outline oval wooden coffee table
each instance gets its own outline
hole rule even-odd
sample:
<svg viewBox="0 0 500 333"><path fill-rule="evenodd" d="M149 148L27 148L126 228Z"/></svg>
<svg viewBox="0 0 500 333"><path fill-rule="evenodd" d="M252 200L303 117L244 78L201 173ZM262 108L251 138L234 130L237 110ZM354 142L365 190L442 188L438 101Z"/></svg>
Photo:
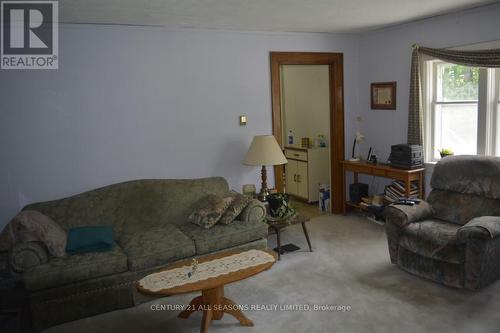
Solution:
<svg viewBox="0 0 500 333"><path fill-rule="evenodd" d="M196 270L192 274L192 259L179 262L160 271L149 275L137 282L137 289L142 293L154 296L166 296L201 291L201 295L193 299L187 307L179 314L177 318L187 318L194 312L199 310L203 311L203 317L200 332L207 332L212 320L220 320L225 312L236 318L242 326L253 326L253 322L245 316L236 303L224 296L224 285L250 277L270 268L276 262L276 254L269 250L249 250L247 251L229 251L207 256L200 258Z"/></svg>

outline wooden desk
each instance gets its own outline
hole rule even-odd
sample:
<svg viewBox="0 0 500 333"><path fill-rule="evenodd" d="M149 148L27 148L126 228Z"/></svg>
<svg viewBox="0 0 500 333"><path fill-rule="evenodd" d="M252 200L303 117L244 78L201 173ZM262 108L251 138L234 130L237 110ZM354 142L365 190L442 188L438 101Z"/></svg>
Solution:
<svg viewBox="0 0 500 333"><path fill-rule="evenodd" d="M406 196L410 197L410 185L412 181L418 181L419 191L419 198L424 199L424 168L414 169L410 170L394 168L386 164L374 164L363 161L351 161L345 160L341 162L343 173L343 195L346 195L346 172L349 171L353 172L354 178L354 183L358 182L358 174L360 173L375 176L389 178L403 181L405 184ZM357 204L352 203L347 200L344 200L343 209L343 213L345 213L348 205L351 206L357 207Z"/></svg>

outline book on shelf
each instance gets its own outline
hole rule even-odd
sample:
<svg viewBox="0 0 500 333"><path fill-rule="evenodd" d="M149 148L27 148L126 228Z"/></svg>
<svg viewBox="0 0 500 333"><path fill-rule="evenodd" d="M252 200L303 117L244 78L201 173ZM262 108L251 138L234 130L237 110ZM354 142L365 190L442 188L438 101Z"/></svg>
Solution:
<svg viewBox="0 0 500 333"><path fill-rule="evenodd" d="M403 193L405 193L406 186L404 182L396 180L397 181L393 181L391 185L399 190ZM410 188L412 193L413 191L418 192L418 185L414 183L410 183Z"/></svg>
<svg viewBox="0 0 500 333"><path fill-rule="evenodd" d="M391 184L386 186L384 192L384 199L390 202L394 202L402 198L406 198L406 188L404 182L396 180L391 183ZM411 182L410 187L410 193L409 198L418 198L419 194L419 189L417 184Z"/></svg>
<svg viewBox="0 0 500 333"><path fill-rule="evenodd" d="M386 190L393 193L395 195L400 197L402 196L406 196L406 195L405 191L401 191L390 186L386 187ZM410 196L418 195L419 193L419 191L417 190L410 192Z"/></svg>

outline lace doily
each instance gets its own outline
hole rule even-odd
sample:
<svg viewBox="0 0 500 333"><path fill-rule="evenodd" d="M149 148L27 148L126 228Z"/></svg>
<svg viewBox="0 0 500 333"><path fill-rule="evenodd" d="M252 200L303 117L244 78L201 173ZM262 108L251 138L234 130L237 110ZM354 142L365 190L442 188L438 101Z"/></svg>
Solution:
<svg viewBox="0 0 500 333"><path fill-rule="evenodd" d="M139 281L139 285L144 289L154 292L200 281L252 267L275 261L273 256L263 251L257 250L250 250L244 252L204 262L198 264L196 271L192 275L192 268L190 265L151 274L145 277Z"/></svg>

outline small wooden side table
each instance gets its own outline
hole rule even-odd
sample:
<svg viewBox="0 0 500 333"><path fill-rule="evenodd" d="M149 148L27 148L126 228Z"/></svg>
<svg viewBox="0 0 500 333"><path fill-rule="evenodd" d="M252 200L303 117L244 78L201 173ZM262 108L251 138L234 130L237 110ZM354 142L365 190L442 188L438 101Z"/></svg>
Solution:
<svg viewBox="0 0 500 333"><path fill-rule="evenodd" d="M275 218L269 215L266 216L266 223L268 224L269 228L273 230L276 234L277 240L278 260L280 260L281 252L281 243L280 234L281 230L289 226L301 223L303 231L309 247L310 252L313 252L311 242L307 230L305 223L309 221L310 219L302 215L298 214L294 216L286 219Z"/></svg>

